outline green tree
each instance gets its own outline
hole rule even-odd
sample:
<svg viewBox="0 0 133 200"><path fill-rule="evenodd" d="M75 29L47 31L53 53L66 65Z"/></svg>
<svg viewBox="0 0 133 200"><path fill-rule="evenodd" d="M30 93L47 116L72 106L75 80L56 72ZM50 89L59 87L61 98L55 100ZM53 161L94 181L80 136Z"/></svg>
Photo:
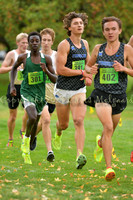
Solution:
<svg viewBox="0 0 133 200"><path fill-rule="evenodd" d="M133 33L133 28L132 15L133 5L132 0L83 0L74 0L76 1L68 0L63 1L61 0L39 0L41 1L35 0L10 0L6 1L4 0L0 0L0 42L4 44L7 48L9 50L15 47L15 38L18 33L23 32L39 31L46 27L50 27L54 29L56 33L56 39L54 45L55 50L59 42L67 37L66 32L63 27L63 21L64 15L71 11L80 12L86 12L88 16L88 25L84 33L83 37L88 40L89 43L92 49L96 43L100 43L104 41L104 39L102 35L101 24L100 24L103 17L108 16L115 16L121 19L123 26L123 31L120 38L122 42L128 42L129 38Z"/></svg>

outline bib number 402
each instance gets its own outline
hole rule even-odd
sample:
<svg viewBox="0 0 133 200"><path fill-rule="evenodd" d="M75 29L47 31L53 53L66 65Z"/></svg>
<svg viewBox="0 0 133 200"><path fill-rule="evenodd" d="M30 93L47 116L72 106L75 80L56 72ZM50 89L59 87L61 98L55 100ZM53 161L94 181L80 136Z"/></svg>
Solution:
<svg viewBox="0 0 133 200"><path fill-rule="evenodd" d="M115 81L115 74L103 74L102 79L105 81Z"/></svg>

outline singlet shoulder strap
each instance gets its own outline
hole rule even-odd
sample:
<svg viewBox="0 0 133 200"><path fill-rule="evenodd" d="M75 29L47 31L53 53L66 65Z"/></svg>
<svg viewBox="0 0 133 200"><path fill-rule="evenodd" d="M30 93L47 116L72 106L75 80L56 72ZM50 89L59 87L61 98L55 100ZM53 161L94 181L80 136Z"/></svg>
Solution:
<svg viewBox="0 0 133 200"><path fill-rule="evenodd" d="M82 39L81 40L81 47L85 47L85 49L86 49L85 45Z"/></svg>
<svg viewBox="0 0 133 200"><path fill-rule="evenodd" d="M107 44L108 43L105 43L101 45L99 49L99 51L102 51L104 48L105 50L105 48Z"/></svg>
<svg viewBox="0 0 133 200"><path fill-rule="evenodd" d="M57 52L54 50L53 51L51 57L54 57Z"/></svg>
<svg viewBox="0 0 133 200"><path fill-rule="evenodd" d="M44 54L41 52L40 53L42 58L45 58Z"/></svg>
<svg viewBox="0 0 133 200"><path fill-rule="evenodd" d="M65 39L68 41L70 45L74 45L70 38ZM85 45L82 39L81 40L81 46L83 47L84 46L85 48Z"/></svg>
<svg viewBox="0 0 133 200"><path fill-rule="evenodd" d="M28 51L27 54L27 58L31 57L30 56L30 51ZM42 58L45 58L45 55L44 54L40 52Z"/></svg>
<svg viewBox="0 0 133 200"><path fill-rule="evenodd" d="M121 42L120 44L120 48L124 48L125 45L126 44Z"/></svg>
<svg viewBox="0 0 133 200"><path fill-rule="evenodd" d="M45 53L44 55L41 51L40 53L41 57L41 62L44 62L46 65Z"/></svg>
<svg viewBox="0 0 133 200"><path fill-rule="evenodd" d="M30 51L28 51L27 54L27 58L31 57L30 56Z"/></svg>
<svg viewBox="0 0 133 200"><path fill-rule="evenodd" d="M73 44L70 38L66 38L66 39L69 43L70 45L74 45Z"/></svg>
<svg viewBox="0 0 133 200"><path fill-rule="evenodd" d="M14 53L14 57L15 61L17 60L18 56L18 54L15 49L11 51Z"/></svg>

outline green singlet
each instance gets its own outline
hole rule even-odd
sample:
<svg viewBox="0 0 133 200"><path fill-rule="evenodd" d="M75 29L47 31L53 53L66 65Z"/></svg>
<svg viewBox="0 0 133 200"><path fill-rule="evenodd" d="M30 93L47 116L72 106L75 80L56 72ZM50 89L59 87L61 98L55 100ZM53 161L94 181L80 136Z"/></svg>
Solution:
<svg viewBox="0 0 133 200"><path fill-rule="evenodd" d="M25 67L22 73L23 73L23 77L24 79L21 85L21 91L20 89L22 100L22 101L26 100L27 101L34 103L36 107L38 113L40 113L42 111L45 104L45 78L46 74L45 74L40 66L40 64L36 64L32 63L30 55L30 52L27 56L26 63ZM46 62L45 58L43 54L41 54L41 62L46 64Z"/></svg>

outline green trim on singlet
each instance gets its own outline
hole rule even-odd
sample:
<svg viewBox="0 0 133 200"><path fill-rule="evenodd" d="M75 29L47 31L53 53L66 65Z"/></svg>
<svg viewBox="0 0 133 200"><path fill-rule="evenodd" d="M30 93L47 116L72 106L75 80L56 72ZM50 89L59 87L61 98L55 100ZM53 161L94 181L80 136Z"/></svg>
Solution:
<svg viewBox="0 0 133 200"><path fill-rule="evenodd" d="M35 104L36 106L37 111L40 113L42 110L45 104L45 80L46 74L45 74L40 66L40 64L36 64L31 61L31 56L27 57L25 67L22 73L23 73L23 77L24 79L21 85L21 89L20 91L22 96L29 101ZM45 57L42 57L40 53L41 58L41 62L46 64L46 62ZM31 78L28 78L29 77Z"/></svg>

